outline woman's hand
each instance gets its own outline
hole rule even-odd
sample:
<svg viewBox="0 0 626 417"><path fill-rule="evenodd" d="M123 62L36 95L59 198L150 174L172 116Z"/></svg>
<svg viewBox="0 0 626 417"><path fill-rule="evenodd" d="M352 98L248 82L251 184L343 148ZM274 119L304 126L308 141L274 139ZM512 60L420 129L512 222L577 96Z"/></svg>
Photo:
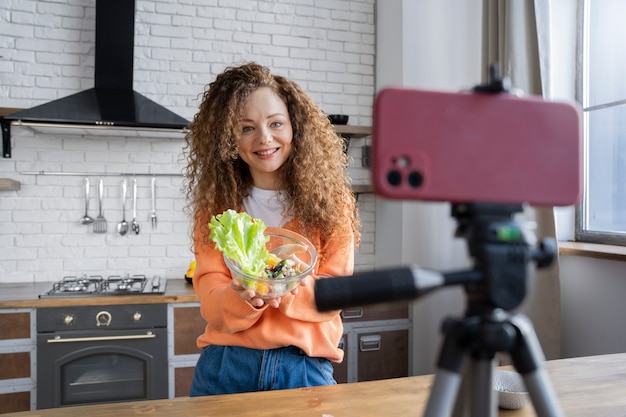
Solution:
<svg viewBox="0 0 626 417"><path fill-rule="evenodd" d="M281 296L270 299L265 299L261 297L253 290L247 289L242 286L239 282L233 279L230 284L231 288L237 292L241 298L248 302L252 305L257 308L261 308L266 304L274 308L279 308L282 298ZM305 278L300 281L299 286L297 286L289 292L294 296L298 294L300 286L306 286L308 280Z"/></svg>
<svg viewBox="0 0 626 417"><path fill-rule="evenodd" d="M231 282L231 288L237 292L242 299L249 302L253 307L260 308L267 304L272 307L277 308L279 307L281 301L281 297L278 297L270 299L264 299L257 294L254 290L244 288L239 282L233 279Z"/></svg>

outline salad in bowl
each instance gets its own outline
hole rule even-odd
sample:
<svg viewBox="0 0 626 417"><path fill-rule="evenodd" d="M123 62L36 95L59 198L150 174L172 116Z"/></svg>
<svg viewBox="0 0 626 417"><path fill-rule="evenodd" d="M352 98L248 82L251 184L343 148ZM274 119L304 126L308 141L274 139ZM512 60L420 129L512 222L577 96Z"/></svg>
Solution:
<svg viewBox="0 0 626 417"><path fill-rule="evenodd" d="M263 221L252 217L246 213L238 213L233 210L228 210L221 214L214 216L209 224L210 231L210 238L216 243L216 248L222 252L226 264L230 270L234 279L245 288L256 292L257 296L268 299L279 297L292 290L298 286L301 280L311 273L317 260L317 252L312 243L302 235L284 228L274 228L266 227Z"/></svg>

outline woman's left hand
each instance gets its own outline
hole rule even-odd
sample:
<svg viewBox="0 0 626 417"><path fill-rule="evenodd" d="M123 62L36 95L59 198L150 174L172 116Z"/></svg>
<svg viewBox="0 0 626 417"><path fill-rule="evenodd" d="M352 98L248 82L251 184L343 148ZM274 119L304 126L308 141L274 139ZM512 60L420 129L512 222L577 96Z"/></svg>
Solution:
<svg viewBox="0 0 626 417"><path fill-rule="evenodd" d="M274 308L278 308L280 305L282 297L278 297L270 299L265 299L261 297L253 290L247 289L243 287L240 283L235 280L231 280L230 287L234 290L239 294L241 298L247 301L252 305L257 308L261 308L266 304ZM291 294L296 295L299 287L295 287L291 292ZM307 285L305 284L306 278L300 282L301 286Z"/></svg>

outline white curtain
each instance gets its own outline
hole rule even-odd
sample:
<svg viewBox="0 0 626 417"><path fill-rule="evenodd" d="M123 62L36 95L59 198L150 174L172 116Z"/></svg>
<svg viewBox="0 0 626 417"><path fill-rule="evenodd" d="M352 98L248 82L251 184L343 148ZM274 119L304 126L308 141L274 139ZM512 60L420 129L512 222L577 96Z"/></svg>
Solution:
<svg viewBox="0 0 626 417"><path fill-rule="evenodd" d="M484 71L483 82L488 81L488 68L490 63L499 62L501 76L510 77L513 87L523 90L526 95L544 95L549 89L550 54L547 27L549 19L549 2L545 0L483 0L483 53L482 58ZM526 298L521 308L521 312L527 315L532 321L546 357L550 359L560 358L561 349L560 314L560 291L558 261L558 253L551 266L534 272ZM556 238L554 208L528 208L524 214L524 219L537 223L535 234L539 240L544 237Z"/></svg>

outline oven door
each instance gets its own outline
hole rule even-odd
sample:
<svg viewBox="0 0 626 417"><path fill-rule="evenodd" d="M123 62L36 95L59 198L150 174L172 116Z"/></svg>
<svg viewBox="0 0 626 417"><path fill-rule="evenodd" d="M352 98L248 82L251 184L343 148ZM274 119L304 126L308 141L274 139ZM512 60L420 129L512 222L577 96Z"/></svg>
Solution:
<svg viewBox="0 0 626 417"><path fill-rule="evenodd" d="M37 387L37 409L54 407L124 401L167 398L168 393L167 330L162 327L148 330L108 330L104 332L80 331L67 331L38 335L37 348Z"/></svg>

